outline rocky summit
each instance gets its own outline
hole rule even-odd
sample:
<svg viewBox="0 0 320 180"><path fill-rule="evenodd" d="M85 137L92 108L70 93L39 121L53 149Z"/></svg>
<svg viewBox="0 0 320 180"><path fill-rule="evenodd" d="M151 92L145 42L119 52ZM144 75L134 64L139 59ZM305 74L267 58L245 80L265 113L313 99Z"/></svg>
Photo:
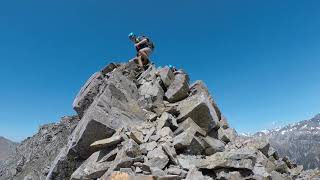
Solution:
<svg viewBox="0 0 320 180"><path fill-rule="evenodd" d="M221 112L206 86L201 80L190 84L188 74L182 70L174 71L167 67L157 67L151 63L145 71L132 61L127 63L111 63L100 71L93 74L82 88L73 102L73 106L78 116L71 118L78 121L75 128L67 128L69 136L59 140L59 146L51 146L57 142L56 136L60 133L53 130L40 131L36 136L23 143L27 152L21 153L33 156L21 156L19 163L14 163L14 173L4 173L4 179L8 179L85 180L91 179L108 180L203 180L218 179L222 180L255 179L316 179L320 177L319 170L303 171L303 167L292 163L288 158L279 156L264 137L248 139L238 136L236 131L230 127L227 120ZM36 150L28 149L30 142ZM34 157L40 152L40 156Z"/></svg>

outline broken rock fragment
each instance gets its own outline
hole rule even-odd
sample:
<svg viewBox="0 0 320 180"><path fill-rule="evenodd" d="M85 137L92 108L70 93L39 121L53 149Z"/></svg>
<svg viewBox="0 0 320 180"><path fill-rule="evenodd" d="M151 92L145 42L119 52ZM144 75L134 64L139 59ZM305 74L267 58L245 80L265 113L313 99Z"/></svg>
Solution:
<svg viewBox="0 0 320 180"><path fill-rule="evenodd" d="M170 69L172 68L170 68L166 66L167 67L162 68L159 70L159 74L161 78L162 81L166 87L167 88L169 87L174 80L175 78L173 71Z"/></svg>
<svg viewBox="0 0 320 180"><path fill-rule="evenodd" d="M205 94L201 93L196 95L195 95L188 98L180 102L179 103L177 108L180 113L178 117L177 118L178 122L181 122L188 118L190 118L200 127L206 132L210 132L209 131L217 126L219 120L216 112L214 108Z"/></svg>
<svg viewBox="0 0 320 180"><path fill-rule="evenodd" d="M166 98L167 96L168 101L172 103L182 100L188 96L189 86L189 79L188 75L184 74L178 74L176 75L174 80L168 88L167 92L165 94Z"/></svg>

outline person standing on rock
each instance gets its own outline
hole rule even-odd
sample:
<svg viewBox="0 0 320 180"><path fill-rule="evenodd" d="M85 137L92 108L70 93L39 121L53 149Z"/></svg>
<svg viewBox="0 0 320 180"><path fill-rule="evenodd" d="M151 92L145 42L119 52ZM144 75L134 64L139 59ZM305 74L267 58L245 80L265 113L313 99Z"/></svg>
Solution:
<svg viewBox="0 0 320 180"><path fill-rule="evenodd" d="M143 67L149 63L149 57L153 51L154 47L154 45L152 41L148 37L144 36L137 36L133 33L131 32L128 37L135 45L135 46L137 53L137 58L138 56L137 63L142 67Z"/></svg>

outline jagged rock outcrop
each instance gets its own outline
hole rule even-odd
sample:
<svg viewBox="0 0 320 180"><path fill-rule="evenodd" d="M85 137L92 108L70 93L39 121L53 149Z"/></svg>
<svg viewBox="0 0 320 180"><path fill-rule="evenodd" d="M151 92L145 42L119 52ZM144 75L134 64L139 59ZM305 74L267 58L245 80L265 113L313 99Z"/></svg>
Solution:
<svg viewBox="0 0 320 180"><path fill-rule="evenodd" d="M53 161L61 149L63 147L67 144L68 138L73 130L76 126L80 119L76 116L66 117L61 118L60 122L56 123L48 124L40 127L38 133L33 136L28 138L20 143L17 147L15 153L7 159L4 162L0 167L0 180L20 180L24 179L41 180L45 179L48 173L50 167Z"/></svg>
<svg viewBox="0 0 320 180"><path fill-rule="evenodd" d="M46 180L61 180L70 179L74 180L93 179L106 180L110 179L115 180L178 180L183 179L190 180L231 179L291 179L317 176L318 171L308 172L303 172L302 167L290 162L288 158L281 158L265 139L249 139L238 136L236 131L230 127L226 119L222 114L206 86L201 80L189 86L189 76L182 70L174 72L167 67L158 68L151 63L145 71L132 61L127 63L111 64L102 70L94 74L80 91L73 104L76 111L81 118L69 138L68 142L64 141L64 146L51 164L51 168L46 171ZM28 178L29 174L21 174ZM25 164L23 158L21 164Z"/></svg>
<svg viewBox="0 0 320 180"><path fill-rule="evenodd" d="M284 156L288 156L292 160L298 164L303 165L305 169L310 169L319 168L320 166L320 114L319 114L310 119L302 121L279 128L271 130L264 130L266 131L256 133L253 137L265 137L269 139L271 145L278 151L279 155Z"/></svg>
<svg viewBox="0 0 320 180"><path fill-rule="evenodd" d="M68 144L60 153L52 165L46 180L71 179L75 180L86 179L106 179L111 178L142 179L270 179L274 177L289 178L295 178L301 175L302 168L292 163L287 159L279 157L266 140L249 140L240 138L234 129L230 128L226 119L221 113L216 103L203 82L198 81L189 86L189 77L184 71L174 72L167 67L159 68L152 64L144 71L132 62L121 64L113 64L106 66L108 70L95 73L81 90L74 103L74 108L82 118L72 134Z"/></svg>

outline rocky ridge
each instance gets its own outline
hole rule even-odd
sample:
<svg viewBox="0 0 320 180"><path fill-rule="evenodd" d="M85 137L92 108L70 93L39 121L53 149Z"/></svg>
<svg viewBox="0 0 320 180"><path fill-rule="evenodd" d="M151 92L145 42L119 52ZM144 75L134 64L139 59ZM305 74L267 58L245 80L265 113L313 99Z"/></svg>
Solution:
<svg viewBox="0 0 320 180"><path fill-rule="evenodd" d="M288 156L292 160L297 163L303 165L305 169L310 169L319 168L320 166L320 114L319 114L308 120L301 121L297 123L291 124L283 127L270 130L265 130L257 133L252 136L257 137L265 137L269 139L271 145L278 151L281 156Z"/></svg>
<svg viewBox="0 0 320 180"><path fill-rule="evenodd" d="M1 161L5 160L9 156L15 152L15 149L17 145L17 143L15 143L3 137L0 137L0 164L1 162Z"/></svg>
<svg viewBox="0 0 320 180"><path fill-rule="evenodd" d="M177 180L181 179L194 180L227 179L292 179L319 178L319 170L303 171L303 167L295 164L285 157L279 157L278 153L271 147L266 138L261 137L248 139L237 135L236 131L228 125L227 119L223 115L202 80L189 85L189 76L182 70L174 72L169 67L157 68L154 64L150 64L147 70L141 70L134 61L126 63L111 63L100 71L93 74L82 88L72 104L80 119L70 136L63 141L64 147L55 149L60 151L52 162L50 168L35 176L29 175L30 171L24 171L16 172L13 177L23 177L27 179L42 179L45 175L47 180L63 180L67 179L78 180L86 179L115 180ZM31 166L23 164L24 169Z"/></svg>
<svg viewBox="0 0 320 180"><path fill-rule="evenodd" d="M50 169L47 179L119 179L124 178L131 179L204 179L285 179L302 178L302 167L292 163L286 158L280 158L276 152L265 139L253 139L249 140L240 138L234 129L230 128L227 121L221 113L205 85L201 80L189 85L189 76L182 70L174 72L168 67L158 68L152 63L144 72L133 61L122 64L116 64L112 63L92 76L81 90L73 103L74 108L81 118L68 143L57 157Z"/></svg>
<svg viewBox="0 0 320 180"><path fill-rule="evenodd" d="M33 136L28 138L20 143L16 148L16 152L6 159L0 167L0 180L40 180L44 179L48 173L50 166L62 147L68 142L68 138L75 127L79 121L79 117L75 116L70 117L66 116L61 119L60 122L56 123L48 124L40 127L38 133Z"/></svg>

